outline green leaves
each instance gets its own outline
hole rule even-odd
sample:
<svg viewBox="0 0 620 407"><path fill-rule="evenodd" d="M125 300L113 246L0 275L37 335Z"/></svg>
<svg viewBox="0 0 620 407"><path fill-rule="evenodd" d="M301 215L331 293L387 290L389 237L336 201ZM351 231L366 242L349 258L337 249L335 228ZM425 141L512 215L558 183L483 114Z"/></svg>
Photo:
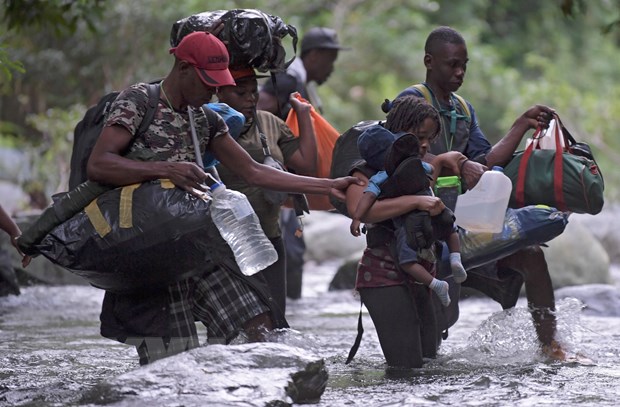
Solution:
<svg viewBox="0 0 620 407"><path fill-rule="evenodd" d="M2 93L3 88L8 91L8 84L11 80L14 72L24 73L25 69L22 63L18 61L12 60L9 54L4 48L0 46L0 85L0 93Z"/></svg>
<svg viewBox="0 0 620 407"><path fill-rule="evenodd" d="M68 34L72 34L76 31L78 22L83 21L94 30L94 23L101 15L103 11L104 0L4 0L4 12L3 21L9 30L14 30L21 32L34 28L38 29L43 28L53 28L57 35Z"/></svg>

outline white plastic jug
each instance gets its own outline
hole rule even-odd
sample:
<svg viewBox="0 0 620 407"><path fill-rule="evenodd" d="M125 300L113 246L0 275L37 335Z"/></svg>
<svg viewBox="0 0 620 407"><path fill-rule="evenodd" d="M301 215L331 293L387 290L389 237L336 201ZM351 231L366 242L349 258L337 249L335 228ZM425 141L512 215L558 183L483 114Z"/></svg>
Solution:
<svg viewBox="0 0 620 407"><path fill-rule="evenodd" d="M511 180L503 173L503 168L496 166L490 171L484 173L474 188L459 196L457 200L454 213L457 225L469 231L476 232L499 233L503 231L504 220L512 188Z"/></svg>

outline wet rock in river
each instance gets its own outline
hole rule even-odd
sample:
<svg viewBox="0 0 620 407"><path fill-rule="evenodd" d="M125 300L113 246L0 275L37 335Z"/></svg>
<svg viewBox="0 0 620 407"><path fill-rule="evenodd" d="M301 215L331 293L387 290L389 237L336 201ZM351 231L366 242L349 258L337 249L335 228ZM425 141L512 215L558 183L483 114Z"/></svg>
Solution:
<svg viewBox="0 0 620 407"><path fill-rule="evenodd" d="M85 394L80 403L132 405L203 405L232 406L255 405L284 406L300 403L318 402L326 387L328 376L323 359L303 349L279 343L253 343L238 345L210 345L160 360L101 383Z"/></svg>

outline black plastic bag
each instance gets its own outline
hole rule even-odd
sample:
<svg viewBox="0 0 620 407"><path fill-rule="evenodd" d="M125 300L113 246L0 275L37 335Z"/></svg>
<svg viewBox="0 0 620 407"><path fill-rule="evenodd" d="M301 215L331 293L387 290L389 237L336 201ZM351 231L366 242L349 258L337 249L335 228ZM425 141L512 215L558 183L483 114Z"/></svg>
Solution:
<svg viewBox="0 0 620 407"><path fill-rule="evenodd" d="M284 71L292 61L294 57L285 63L285 51L282 45L282 39L289 34L292 39L293 52L295 55L298 38L296 28L283 22L281 18L263 12L255 9L236 9L232 10L219 10L200 13L179 20L173 24L170 39L171 47L176 47L185 35L197 31L206 31L218 20L224 21L224 28L217 37L225 43L230 55L230 64L231 68L250 66L262 72L273 71Z"/></svg>
<svg viewBox="0 0 620 407"><path fill-rule="evenodd" d="M106 191L113 188L90 181L86 181L68 192L60 193L53 196L53 204L45 209L36 221L23 231L22 235L18 238L17 243L21 251L26 254L32 256L40 254L36 246L52 229L69 219L82 210L86 205Z"/></svg>
<svg viewBox="0 0 620 407"><path fill-rule="evenodd" d="M208 237L214 228L209 212L211 201L198 198L168 183L154 181L106 191L82 211L56 227L36 245L36 250L52 261L87 279L95 287L117 292L130 291L143 287L165 285L205 271L209 263L213 245L222 243Z"/></svg>

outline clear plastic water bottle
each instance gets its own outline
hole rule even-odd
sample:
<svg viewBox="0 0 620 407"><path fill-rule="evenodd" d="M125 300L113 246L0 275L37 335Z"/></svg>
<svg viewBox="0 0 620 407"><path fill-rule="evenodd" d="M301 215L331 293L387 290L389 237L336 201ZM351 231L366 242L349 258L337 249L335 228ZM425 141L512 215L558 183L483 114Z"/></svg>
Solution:
<svg viewBox="0 0 620 407"><path fill-rule="evenodd" d="M247 198L243 193L227 189L223 183L217 182L210 186L212 192L213 200L210 211L212 219L224 239L232 249L237 263L244 275L252 275L264 269L275 262L278 258L277 252L262 230L259 220Z"/></svg>
<svg viewBox="0 0 620 407"><path fill-rule="evenodd" d="M491 171L484 172L479 181L474 188L459 196L457 200L454 213L456 218L455 223L459 226L469 231L474 232L501 233L503 229L505 216L512 189L512 182L503 172L503 168L498 166L494 166Z"/></svg>

